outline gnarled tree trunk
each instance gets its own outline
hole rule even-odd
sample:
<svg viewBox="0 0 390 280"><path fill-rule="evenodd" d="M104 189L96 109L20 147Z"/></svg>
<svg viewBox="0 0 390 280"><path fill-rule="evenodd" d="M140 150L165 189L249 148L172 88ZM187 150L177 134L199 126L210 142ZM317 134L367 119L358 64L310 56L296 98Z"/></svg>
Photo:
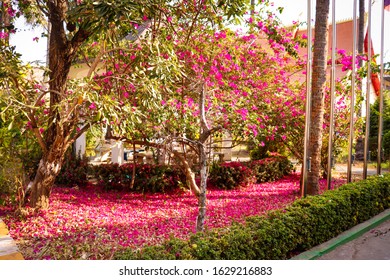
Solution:
<svg viewBox="0 0 390 280"><path fill-rule="evenodd" d="M33 181L30 185L31 188L30 205L36 208L47 208L49 205L49 199L51 190L56 178L60 171L63 164L65 154L67 149L74 141L77 137L72 136L76 128L78 120L78 112L76 111L71 114L64 108L59 108L64 105L63 99L66 92L68 75L75 55L81 44L88 38L89 34L80 28L72 37L68 37L66 29L66 20L69 2L66 0L60 0L58 1L47 1L48 17L51 26L49 34L49 48L48 52L49 60L49 71L50 109L49 115L48 128L43 141L40 142L43 153L36 175Z"/></svg>
<svg viewBox="0 0 390 280"><path fill-rule="evenodd" d="M40 160L36 175L31 185L31 191L30 206L34 208L38 208L47 209L49 206L49 199L53 184L62 167L63 159L56 159L56 157L60 155L53 155L53 153L45 157ZM46 157L53 158L54 156L54 160L50 160Z"/></svg>

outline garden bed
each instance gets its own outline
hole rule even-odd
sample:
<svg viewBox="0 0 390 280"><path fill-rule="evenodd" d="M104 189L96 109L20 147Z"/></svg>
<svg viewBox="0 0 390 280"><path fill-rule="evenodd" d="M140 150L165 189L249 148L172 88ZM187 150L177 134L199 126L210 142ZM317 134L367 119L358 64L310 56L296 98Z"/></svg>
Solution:
<svg viewBox="0 0 390 280"><path fill-rule="evenodd" d="M28 215L24 218L16 217L6 207L0 207L0 215L9 227L11 236L15 239L25 259L111 259L116 250L129 247L138 248L147 245L158 244L172 236L185 239L194 232L197 213L197 201L191 192L183 192L164 194L143 194L115 192L106 192L98 186L90 185L84 188L54 188L51 198L51 205L49 209L34 215ZM255 184L239 190L221 190L210 188L208 192L208 204L206 224L207 228L227 227L234 221L243 222L246 217L261 214L273 209L280 209L292 203L299 195L299 174L293 174L271 183ZM325 182L321 182L324 189Z"/></svg>

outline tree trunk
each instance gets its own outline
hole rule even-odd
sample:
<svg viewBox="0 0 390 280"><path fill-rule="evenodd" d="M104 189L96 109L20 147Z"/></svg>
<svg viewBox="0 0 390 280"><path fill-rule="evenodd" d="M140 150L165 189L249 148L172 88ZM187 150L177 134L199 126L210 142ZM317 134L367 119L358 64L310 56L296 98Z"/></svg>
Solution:
<svg viewBox="0 0 390 280"><path fill-rule="evenodd" d="M0 9L1 7L0 14L0 31L4 32L8 34L10 33L9 30L11 19L9 14L7 10L10 5L10 1L9 0L5 0L1 2L0 3ZM4 40L8 45L9 41L9 36L6 36L8 37L1 39Z"/></svg>
<svg viewBox="0 0 390 280"><path fill-rule="evenodd" d="M318 194L319 190L318 182L319 182L321 167L321 155L324 113L324 98L326 78L326 67L328 30L329 0L316 0L315 35L313 53L312 95L312 101L310 127L309 150L309 154L311 158L311 172L308 173L308 177L307 194L312 195Z"/></svg>
<svg viewBox="0 0 390 280"><path fill-rule="evenodd" d="M39 208L47 208L49 205L49 198L51 190L57 176L61 169L67 148L74 142L75 138L72 134L76 128L78 119L78 113L76 110L68 119L66 109L60 107L65 105L63 98L66 92L67 80L71 65L77 51L82 43L88 38L89 34L80 28L71 39L69 38L65 29L65 25L68 8L68 1L63 0L57 1L48 1L47 6L49 15L48 18L51 25L49 36L49 48L48 52L49 64L50 114L47 131L45 134L44 142L41 146L43 150L43 156L39 164L37 173L32 183L30 203L32 207Z"/></svg>
<svg viewBox="0 0 390 280"><path fill-rule="evenodd" d="M137 163L136 156L136 147L134 141L133 143L133 162L132 173L132 177L130 185L130 189L133 189L134 187L136 172L136 167Z"/></svg>
<svg viewBox="0 0 390 280"><path fill-rule="evenodd" d="M197 232L200 232L204 230L205 219L206 215L206 200L207 178L207 156L206 151L204 146L201 142L199 145L199 153L200 175L200 193L198 199L198 209L199 207L196 228Z"/></svg>
<svg viewBox="0 0 390 280"><path fill-rule="evenodd" d="M56 178L60 171L64 162L65 154L67 150L73 141L66 137L60 132L56 137L50 149L44 153L39 163L36 175L30 186L31 189L30 206L34 208L40 208L47 209L49 206L49 200L50 194Z"/></svg>
<svg viewBox="0 0 390 280"><path fill-rule="evenodd" d="M200 113L200 135L198 145L199 154L200 176L200 193L198 199L198 205L199 209L198 214L196 226L197 232L200 232L204 230L204 227L206 215L206 202L207 180L208 175L207 172L207 157L205 144L207 140L211 134L211 131L207 123L206 117L205 104L206 87L203 83L200 95L199 105Z"/></svg>
<svg viewBox="0 0 390 280"><path fill-rule="evenodd" d="M195 175L190 166L188 162L185 157L178 152L177 151L173 151L173 153L177 160L179 160L182 166L182 169L186 177L187 184L188 184L191 190L196 197L199 197L200 193L200 190L196 183L195 179Z"/></svg>
<svg viewBox="0 0 390 280"><path fill-rule="evenodd" d="M49 206L49 199L52 187L58 174L61 169L62 163L56 162L49 162L47 159L43 158L40 161L36 175L31 185L31 191L30 206L34 208L47 209Z"/></svg>
<svg viewBox="0 0 390 280"><path fill-rule="evenodd" d="M365 0L359 0L359 12L358 31L358 45L357 47L359 55L362 55L364 50L364 23L365 5ZM359 64L360 67L362 65L362 61L360 59Z"/></svg>
<svg viewBox="0 0 390 280"><path fill-rule="evenodd" d="M365 4L365 0L359 0L359 10L358 31L358 44L357 48L358 52L359 55L363 55L364 49L364 24ZM359 136L355 148L355 159L360 161L364 159L364 144L363 137ZM357 82L357 86L359 90L359 94L362 95L362 82L363 81L359 80ZM359 118L362 114L362 108L356 112ZM360 68L362 65L362 60L358 61Z"/></svg>

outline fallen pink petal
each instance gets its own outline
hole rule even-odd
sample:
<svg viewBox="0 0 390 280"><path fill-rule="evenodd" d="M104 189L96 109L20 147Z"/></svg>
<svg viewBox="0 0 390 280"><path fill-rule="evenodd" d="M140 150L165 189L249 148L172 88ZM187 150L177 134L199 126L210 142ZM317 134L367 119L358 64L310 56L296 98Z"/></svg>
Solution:
<svg viewBox="0 0 390 280"><path fill-rule="evenodd" d="M84 188L66 188L58 187L54 188L51 198L50 208L37 214L27 215L23 218L17 218L7 207L0 207L0 213L5 223L9 226L10 234L16 241L25 259L111 259L115 251L124 247L138 248L147 245L158 244L172 236L185 239L195 232L195 223L198 211L197 201L191 191L165 194L139 194L119 192L105 192L100 187L89 185ZM282 209L299 197L299 173L295 173L275 182L253 184L247 187L233 190L221 190L210 187L208 193L206 228L228 227L232 222L244 222L246 217L265 214L268 210ZM326 180L321 180L321 190L325 190ZM344 180L336 180L334 186L342 184Z"/></svg>

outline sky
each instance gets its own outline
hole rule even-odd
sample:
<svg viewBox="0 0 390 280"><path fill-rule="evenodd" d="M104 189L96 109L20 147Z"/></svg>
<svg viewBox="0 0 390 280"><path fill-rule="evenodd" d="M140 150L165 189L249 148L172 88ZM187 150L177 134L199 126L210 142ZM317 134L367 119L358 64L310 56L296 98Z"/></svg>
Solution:
<svg viewBox="0 0 390 280"><path fill-rule="evenodd" d="M35 29L33 30L25 25L23 19L19 19L15 25L21 30L11 37L11 43L16 46L17 52L21 53L24 62L40 61L41 63L45 63L46 59L46 49L47 43L46 38L41 38L42 29ZM285 25L289 25L294 21L307 22L307 4L308 0L274 0L274 7L284 7L284 10L280 17ZM380 51L380 35L381 13L381 4L379 0L373 0L374 3L372 7L372 37L374 50L377 55ZM350 19L353 17L353 4L354 0L336 0L336 21ZM385 62L390 61L390 12L385 11L385 29L384 60ZM315 0L312 0L312 19L314 19L315 11ZM32 40L39 37L39 41ZM366 12L367 10L367 1L366 2Z"/></svg>
<svg viewBox="0 0 390 280"><path fill-rule="evenodd" d="M10 39L10 43L16 47L16 51L22 55L22 60L27 63L28 62L39 61L42 63L46 63L46 57L47 41L45 37L41 39L41 35L45 30L37 28L33 29L25 24L24 18L19 18L15 23L15 25L18 30L15 34L11 35ZM34 38L39 38L39 40L34 40Z"/></svg>

